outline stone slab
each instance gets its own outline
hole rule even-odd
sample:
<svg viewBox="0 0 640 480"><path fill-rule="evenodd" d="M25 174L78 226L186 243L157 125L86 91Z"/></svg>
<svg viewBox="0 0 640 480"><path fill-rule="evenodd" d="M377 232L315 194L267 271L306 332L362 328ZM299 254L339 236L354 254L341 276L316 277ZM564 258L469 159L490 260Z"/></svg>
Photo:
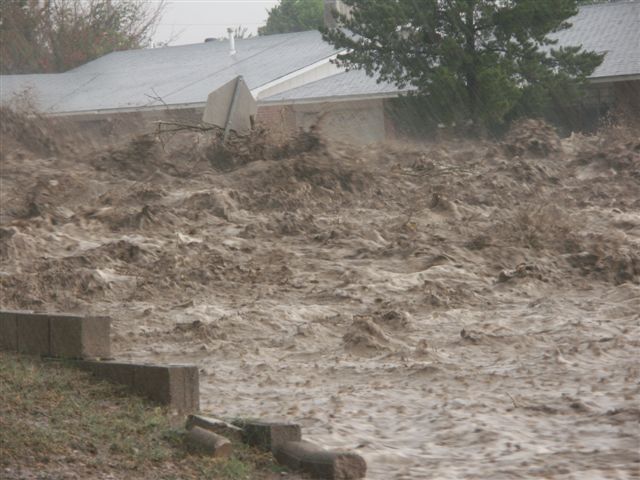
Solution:
<svg viewBox="0 0 640 480"><path fill-rule="evenodd" d="M198 412L200 408L199 370L197 366L189 365L191 366L172 366L173 370L181 372L179 376L174 373L173 376L174 380L172 384L172 400L178 410L185 411ZM178 377L183 384L179 388ZM181 402L177 402L177 398L181 398Z"/></svg>
<svg viewBox="0 0 640 480"><path fill-rule="evenodd" d="M233 442L239 443L243 441L243 430L240 428L234 425L219 419L200 415L192 415L194 414L188 416L185 428L188 430L197 427L207 430L227 438Z"/></svg>
<svg viewBox="0 0 640 480"><path fill-rule="evenodd" d="M218 458L222 458L229 457L232 453L233 447L230 441L225 437L199 427L194 426L186 433L186 444L190 451L201 453Z"/></svg>
<svg viewBox="0 0 640 480"><path fill-rule="evenodd" d="M194 366L171 365L167 366L141 365L135 371L134 390L141 394L179 411L199 411L199 378L198 369Z"/></svg>
<svg viewBox="0 0 640 480"><path fill-rule="evenodd" d="M48 316L44 314L26 313L15 313L17 332L17 352L32 355L51 356L50 347L50 337L49 320Z"/></svg>
<svg viewBox="0 0 640 480"><path fill-rule="evenodd" d="M351 452L332 450L327 450L315 444L305 441L291 441L279 445L273 453L278 462L296 471L304 472L314 478L334 480L352 480L365 478L367 468L365 460L359 455Z"/></svg>
<svg viewBox="0 0 640 480"><path fill-rule="evenodd" d="M51 337L51 356L66 358L109 358L111 354L110 343L111 318L107 317L93 317L73 315L61 315L53 314L49 316Z"/></svg>
<svg viewBox="0 0 640 480"><path fill-rule="evenodd" d="M15 312L7 311L0 311L0 350L6 350L16 352L18 348L17 326Z"/></svg>
<svg viewBox="0 0 640 480"><path fill-rule="evenodd" d="M265 421L241 420L232 422L243 430L243 441L248 444L265 451L273 451L281 444L291 441L301 441L301 429L299 425L290 423Z"/></svg>

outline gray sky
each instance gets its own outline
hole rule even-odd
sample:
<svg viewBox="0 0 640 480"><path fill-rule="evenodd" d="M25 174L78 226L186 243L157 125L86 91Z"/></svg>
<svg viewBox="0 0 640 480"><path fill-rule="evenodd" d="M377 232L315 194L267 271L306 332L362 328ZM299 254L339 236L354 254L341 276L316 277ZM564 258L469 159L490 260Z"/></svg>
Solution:
<svg viewBox="0 0 640 480"><path fill-rule="evenodd" d="M227 35L226 30L228 26L234 28L241 25L255 35L258 27L265 24L268 15L266 11L277 4L279 0L168 0L164 15L154 35L154 42L163 42L170 41L170 45L179 45L203 42L206 37L223 37Z"/></svg>

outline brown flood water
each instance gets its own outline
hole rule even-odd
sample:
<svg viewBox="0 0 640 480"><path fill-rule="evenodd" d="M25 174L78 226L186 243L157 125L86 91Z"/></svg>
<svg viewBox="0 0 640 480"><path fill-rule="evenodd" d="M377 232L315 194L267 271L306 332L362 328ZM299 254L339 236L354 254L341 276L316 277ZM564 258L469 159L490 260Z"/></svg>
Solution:
<svg viewBox="0 0 640 480"><path fill-rule="evenodd" d="M297 153L283 160L256 161L224 175L174 149L164 153L155 143L134 158L130 147L84 153L42 155L20 144L2 155L0 281L3 307L90 312L114 317L114 347L119 358L200 365L203 410L215 416L284 418L302 424L304 436L325 446L354 449L367 459L370 479L478 478L639 479L640 406L640 164L637 144L615 131L605 138L573 137L540 158L526 151L514 159L498 144L462 142L420 146L336 147Z"/></svg>

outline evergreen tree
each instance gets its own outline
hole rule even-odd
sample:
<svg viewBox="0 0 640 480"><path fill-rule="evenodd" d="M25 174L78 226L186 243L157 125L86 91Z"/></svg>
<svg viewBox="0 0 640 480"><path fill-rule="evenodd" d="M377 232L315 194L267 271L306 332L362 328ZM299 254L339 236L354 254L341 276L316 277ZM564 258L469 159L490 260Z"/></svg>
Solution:
<svg viewBox="0 0 640 480"><path fill-rule="evenodd" d="M296 32L317 29L322 26L324 9L323 0L281 0L281 2L269 11L268 17L266 25L258 29L258 35L266 35L280 33Z"/></svg>
<svg viewBox="0 0 640 480"><path fill-rule="evenodd" d="M350 9L349 16L337 15L343 29L323 30L324 38L339 48L348 50L338 56L338 63L349 68L363 68L369 74L404 87L410 86L427 102L428 108L439 122L450 123L470 120L476 125L497 126L515 115L540 115L554 103L565 103L576 100L586 79L603 59L596 53L582 51L579 46L555 48L549 34L569 26L567 20L578 12L575 0L342 0Z"/></svg>

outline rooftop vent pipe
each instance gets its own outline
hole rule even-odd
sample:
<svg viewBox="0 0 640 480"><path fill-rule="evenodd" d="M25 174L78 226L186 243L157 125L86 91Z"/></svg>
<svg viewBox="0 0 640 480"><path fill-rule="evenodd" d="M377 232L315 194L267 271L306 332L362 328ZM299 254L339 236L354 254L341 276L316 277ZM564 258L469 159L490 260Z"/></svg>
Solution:
<svg viewBox="0 0 640 480"><path fill-rule="evenodd" d="M235 43L234 30L231 28L227 28L227 30L229 38L230 51L230 55L234 55L236 54Z"/></svg>

